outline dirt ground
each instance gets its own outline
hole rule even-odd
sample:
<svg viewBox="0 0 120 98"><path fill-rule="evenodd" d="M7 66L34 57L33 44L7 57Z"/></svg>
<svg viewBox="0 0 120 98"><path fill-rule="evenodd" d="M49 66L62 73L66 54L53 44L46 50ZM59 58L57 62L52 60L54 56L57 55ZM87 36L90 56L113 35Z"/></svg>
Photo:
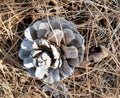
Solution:
<svg viewBox="0 0 120 98"><path fill-rule="evenodd" d="M73 75L59 82L60 83L64 84L67 89L67 93L68 98L120 98L120 0L0 0L0 98L53 98L52 93L48 95L48 94L42 91L42 88L46 83L32 76L27 72L23 66L22 60L18 57L18 53L20 46L20 44L24 37L23 33L26 28L37 19L44 19L49 16L59 17L64 17L66 20L74 22L77 29L84 37L85 41L85 55L84 60L87 61L92 47L101 45L105 46L108 51L109 56L95 63L87 65L81 65L75 68Z"/></svg>

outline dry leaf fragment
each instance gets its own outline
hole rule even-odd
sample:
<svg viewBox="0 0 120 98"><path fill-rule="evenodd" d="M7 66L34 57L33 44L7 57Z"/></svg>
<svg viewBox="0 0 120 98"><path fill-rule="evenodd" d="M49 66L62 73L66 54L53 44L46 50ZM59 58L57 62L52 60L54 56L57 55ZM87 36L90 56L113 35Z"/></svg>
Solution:
<svg viewBox="0 0 120 98"><path fill-rule="evenodd" d="M103 60L105 58L109 56L107 55L109 55L104 46L100 45L99 47L95 47L93 52L94 53L90 54L89 58L90 62L99 62ZM95 53L96 50L100 50L96 52Z"/></svg>

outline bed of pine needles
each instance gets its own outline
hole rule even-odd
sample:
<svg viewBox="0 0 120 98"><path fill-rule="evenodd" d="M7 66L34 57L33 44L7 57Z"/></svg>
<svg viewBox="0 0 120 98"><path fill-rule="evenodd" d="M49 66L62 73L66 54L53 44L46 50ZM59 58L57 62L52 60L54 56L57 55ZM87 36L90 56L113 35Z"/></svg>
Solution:
<svg viewBox="0 0 120 98"><path fill-rule="evenodd" d="M18 54L19 49L21 41L24 37L23 33L26 28L37 19L43 19L49 16L53 16L56 17L60 16L66 19L75 23L78 30L85 38L85 55L84 60L87 61L92 47L96 46L103 45L108 49L109 56L98 62L93 64L88 65L84 65L76 67L73 75L62 81L59 83L64 83L66 88L68 89L67 96L68 94L68 98L120 98L120 1L118 0L0 0L0 98L52 98L52 93L48 95L42 91L42 87L46 84L44 82L33 77L28 74L22 65L22 60L19 59Z"/></svg>

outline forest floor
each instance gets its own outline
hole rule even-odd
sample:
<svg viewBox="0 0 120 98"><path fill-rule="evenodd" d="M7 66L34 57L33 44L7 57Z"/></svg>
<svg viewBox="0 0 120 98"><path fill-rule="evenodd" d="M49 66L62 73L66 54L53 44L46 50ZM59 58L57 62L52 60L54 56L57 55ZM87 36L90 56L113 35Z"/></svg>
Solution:
<svg viewBox="0 0 120 98"><path fill-rule="evenodd" d="M93 64L79 66L75 68L73 75L59 82L64 84L68 91L67 92L68 98L120 98L120 1L118 0L0 0L0 98L52 98L52 94L48 95L42 91L42 88L46 83L34 77L30 76L22 65L22 60L18 57L18 53L20 46L21 41L24 37L23 33L26 28L37 19L43 19L49 16L59 17L64 17L66 20L74 22L76 27L80 33L80 34L84 36L85 42L85 55L84 60L88 61L88 56L92 47L101 45L105 46L108 51L109 56L98 62Z"/></svg>

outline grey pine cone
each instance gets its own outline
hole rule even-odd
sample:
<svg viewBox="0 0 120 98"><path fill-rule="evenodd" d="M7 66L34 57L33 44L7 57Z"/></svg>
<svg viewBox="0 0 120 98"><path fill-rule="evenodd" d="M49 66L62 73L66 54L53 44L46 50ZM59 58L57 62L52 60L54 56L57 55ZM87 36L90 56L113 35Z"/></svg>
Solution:
<svg viewBox="0 0 120 98"><path fill-rule="evenodd" d="M19 51L19 56L23 61L23 63L28 72L32 75L40 79L42 79L46 82L51 83L56 82L65 78L71 75L74 69L74 67L80 65L80 64L83 60L84 54L84 48L85 50L84 43L84 39L82 35L80 35L80 34L75 27L74 23L70 22L66 20L62 17L55 18L53 17L48 18L50 19L39 20L34 23L25 30L24 33L25 37L21 44L21 47Z"/></svg>

